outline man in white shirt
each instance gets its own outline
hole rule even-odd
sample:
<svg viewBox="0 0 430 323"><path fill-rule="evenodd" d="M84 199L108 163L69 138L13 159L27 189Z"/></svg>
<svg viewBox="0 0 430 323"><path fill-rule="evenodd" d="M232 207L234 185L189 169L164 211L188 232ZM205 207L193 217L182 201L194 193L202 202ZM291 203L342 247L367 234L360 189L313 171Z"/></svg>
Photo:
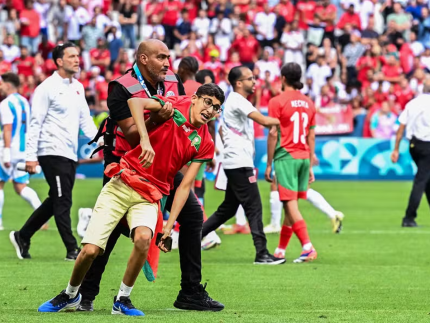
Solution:
<svg viewBox="0 0 430 323"><path fill-rule="evenodd" d="M195 18L192 25L192 29L203 42L206 43L209 32L210 24L210 20L207 16L207 14L206 10L201 9L197 18Z"/></svg>
<svg viewBox="0 0 430 323"><path fill-rule="evenodd" d="M76 43L80 41L81 37L81 31L82 27L88 23L91 19L89 12L85 8L81 6L79 0L72 0L70 3L71 6L66 6L66 18L65 29L67 33L67 38L68 40Z"/></svg>
<svg viewBox="0 0 430 323"><path fill-rule="evenodd" d="M13 35L7 35L4 41L4 43L0 48L2 50L4 58L5 61L10 63L14 61L14 59L20 56L20 50L18 46L14 45L14 39Z"/></svg>
<svg viewBox="0 0 430 323"><path fill-rule="evenodd" d="M256 27L257 34L256 37L262 47L271 46L275 37L275 35L276 13L270 12L270 8L268 4L269 3L265 3L263 7L264 11L257 13L254 19L254 23Z"/></svg>
<svg viewBox="0 0 430 323"><path fill-rule="evenodd" d="M202 231L202 238L234 216L239 206L243 207L250 226L256 252L255 264L268 265L275 265L284 263L286 259L279 259L270 254L267 249L267 241L263 231L262 214L262 205L256 177L254 173L254 134L253 121L267 127L278 125L280 120L264 116L247 100L248 96L255 92L255 79L251 70L244 66L233 67L229 73L228 79L233 88L234 92L230 93L225 103L222 124L222 134L224 146L222 164L228 181L224 200L215 213L204 223Z"/></svg>
<svg viewBox="0 0 430 323"><path fill-rule="evenodd" d="M412 191L411 191L408 205L405 216L402 221L402 227L417 227L415 220L417 216L417 212L423 193L425 192L427 200L430 206L430 108L428 104L430 97L430 81L426 79L423 89L423 93L409 102L399 117L400 125L396 135L396 139L394 151L392 152L391 159L394 164L399 160L399 146L406 128L406 138L410 141L409 150L411 156L417 166L417 172L415 176Z"/></svg>
<svg viewBox="0 0 430 323"><path fill-rule="evenodd" d="M320 94L321 89L323 85L327 84L327 78L332 77L332 72L330 68L327 64L325 60L325 55L318 55L316 63L311 64L308 68L306 78L311 81L312 96L315 97Z"/></svg>
<svg viewBox="0 0 430 323"><path fill-rule="evenodd" d="M6 182L12 178L15 192L19 195L31 205L33 209L37 209L41 203L35 191L26 185L29 183L29 175L18 166L25 164L25 146L30 116L30 107L28 101L17 92L20 85L19 76L13 73L5 73L0 78L0 94L7 96L0 104L0 117L2 129L0 144L0 230L3 230L2 217L2 213L4 202L4 193L3 188Z"/></svg>
<svg viewBox="0 0 430 323"><path fill-rule="evenodd" d="M270 73L270 80L271 82L275 80L276 78L280 77L280 69L278 63L275 61L269 59L274 56L273 55L274 51L273 51L272 47L266 46L264 49L263 56L261 60L257 61L255 65L259 68L260 72L260 76L259 74L260 79L264 80L266 77L266 72L269 71Z"/></svg>
<svg viewBox="0 0 430 323"><path fill-rule="evenodd" d="M72 77L79 71L79 55L76 47L71 41L53 48L53 59L59 69L36 88L32 102L32 113L26 146L26 171L31 174L36 173L36 167L40 164L50 188L49 196L31 216L18 232L11 231L10 239L17 252L18 258L31 258L29 252L30 240L36 231L54 215L59 232L67 251L66 260L75 260L79 252L78 246L71 229L70 209L72 205L72 190L75 180L77 161L78 138L80 128L86 137L92 138L96 135L97 130L90 114L82 84Z"/></svg>

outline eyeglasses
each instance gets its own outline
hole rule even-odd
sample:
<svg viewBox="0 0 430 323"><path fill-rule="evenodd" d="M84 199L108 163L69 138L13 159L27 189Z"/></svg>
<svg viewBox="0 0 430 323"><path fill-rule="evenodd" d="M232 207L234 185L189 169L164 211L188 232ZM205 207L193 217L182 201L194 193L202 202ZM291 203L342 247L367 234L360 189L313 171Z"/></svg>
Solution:
<svg viewBox="0 0 430 323"><path fill-rule="evenodd" d="M255 76L251 76L251 77L245 79L241 79L237 81L246 81L244 80L248 81L252 81L255 80Z"/></svg>
<svg viewBox="0 0 430 323"><path fill-rule="evenodd" d="M210 108L212 107L215 112L218 113L222 111L222 107L219 105L214 105L211 99L200 96L197 97L202 98L203 98L204 105L206 108Z"/></svg>

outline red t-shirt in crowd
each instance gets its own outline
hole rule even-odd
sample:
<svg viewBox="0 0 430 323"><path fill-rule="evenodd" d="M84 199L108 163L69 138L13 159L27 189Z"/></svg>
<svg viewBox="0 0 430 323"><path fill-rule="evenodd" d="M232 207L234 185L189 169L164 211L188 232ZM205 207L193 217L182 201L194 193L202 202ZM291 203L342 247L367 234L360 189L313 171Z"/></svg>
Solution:
<svg viewBox="0 0 430 323"><path fill-rule="evenodd" d="M95 88L99 101L103 101L107 100L108 94L108 87L109 83L108 82L104 80L105 81L97 82Z"/></svg>
<svg viewBox="0 0 430 323"><path fill-rule="evenodd" d="M232 44L230 50L233 50L238 52L240 59L241 63L248 63L253 62L254 57L257 55L259 48L259 44L257 40L252 36L247 37L249 38L242 37L238 37Z"/></svg>
<svg viewBox="0 0 430 323"><path fill-rule="evenodd" d="M51 59L46 59L43 66L43 70L47 76L48 76L52 75L55 70L57 70L57 68L53 60Z"/></svg>
<svg viewBox="0 0 430 323"><path fill-rule="evenodd" d="M373 57L364 56L360 57L356 64L358 72L358 75L357 79L362 83L366 82L367 77L366 75L368 70L376 70L376 69L378 65L378 59L374 57ZM364 66L363 68L359 69L360 66L367 63L371 66Z"/></svg>
<svg viewBox="0 0 430 323"><path fill-rule="evenodd" d="M83 85L84 89L89 88L90 86L90 80L88 78L84 79L79 78L78 81Z"/></svg>
<svg viewBox="0 0 430 323"><path fill-rule="evenodd" d="M315 10L315 13L318 13L320 17L324 18L323 19L327 18L327 16L333 13L335 13L335 20L333 21L327 22L325 29L325 31L329 32L334 31L335 27L334 22L336 19L336 15L337 9L335 5L334 4L330 4L326 7L322 6L323 5L318 5Z"/></svg>
<svg viewBox="0 0 430 323"><path fill-rule="evenodd" d="M401 76L401 75L403 72L402 68L400 66L396 65L384 65L381 70L382 74L387 77L396 77Z"/></svg>
<svg viewBox="0 0 430 323"><path fill-rule="evenodd" d="M204 69L206 69L210 70L214 73L215 79L215 83L218 83L220 80L220 75L223 69L223 64L219 61L213 62L209 61L203 64Z"/></svg>
<svg viewBox="0 0 430 323"><path fill-rule="evenodd" d="M91 49L89 53L91 58L98 60L102 60L108 58L110 58L110 54L109 50L105 49L101 49L93 48L95 49ZM95 65L98 66L100 69L102 74L105 70L105 66L103 65Z"/></svg>
<svg viewBox="0 0 430 323"><path fill-rule="evenodd" d="M175 26L179 17L180 12L182 8L182 4L181 2L177 0L172 0L174 1L165 1L163 4L163 9L165 10L164 15L162 20L162 24L168 25L171 26Z"/></svg>
<svg viewBox="0 0 430 323"><path fill-rule="evenodd" d="M29 25L27 25L21 24L21 28L20 32L21 36L31 37L33 38L38 36L40 31L40 17L37 11L33 9L31 10L23 9L20 14L20 19L21 23L24 22L29 22Z"/></svg>
<svg viewBox="0 0 430 323"><path fill-rule="evenodd" d="M293 3L290 0L289 2L285 4L281 3L279 5L280 10L279 12L285 19L287 23L291 23L294 20L295 10Z"/></svg>
<svg viewBox="0 0 430 323"><path fill-rule="evenodd" d="M316 8L316 3L313 1L299 1L297 4L297 9L299 13L299 28L303 30L307 30L308 28L308 23L314 22L313 21Z"/></svg>
<svg viewBox="0 0 430 323"><path fill-rule="evenodd" d="M269 116L276 118L280 120L280 138L279 147L275 152L275 160L279 158L310 159L310 151L306 139L310 129L316 127L316 120L315 118L316 110L312 101L299 91L285 91L280 95L270 100L269 105Z"/></svg>
<svg viewBox="0 0 430 323"><path fill-rule="evenodd" d="M410 87L405 88L407 89L400 89L394 92L394 94L396 98L397 103L400 105L401 110L404 110L405 107L408 102L414 98L414 93Z"/></svg>
<svg viewBox="0 0 430 323"><path fill-rule="evenodd" d="M158 127L152 130L148 133L151 144L155 154L153 164L147 168L143 168L139 161L139 157L142 151L140 145L125 154L123 158L138 174L158 188L163 195L169 195L170 190L173 186L173 180L177 172L190 161L202 163L213 159L215 147L207 126L208 125L204 125L199 128L194 127L190 122L191 97L187 96L178 96L167 97L157 96L155 97L163 106L165 102L171 102L174 109L174 116Z"/></svg>
<svg viewBox="0 0 430 323"><path fill-rule="evenodd" d="M3 61L0 62L0 75L5 74L3 73L9 72L11 71L12 65L10 62L7 62L3 60Z"/></svg>
<svg viewBox="0 0 430 323"><path fill-rule="evenodd" d="M35 65L35 60L32 56L28 56L25 58L19 57L14 60L13 63L17 65L16 66L18 71L18 75L21 74L27 77L31 75L33 75L33 69Z"/></svg>
<svg viewBox="0 0 430 323"><path fill-rule="evenodd" d="M361 20L359 15L355 13L353 14L351 14L347 12L345 12L341 17L337 25L338 30L339 29L343 29L347 23L348 23L352 25L353 29L356 29L361 30Z"/></svg>
<svg viewBox="0 0 430 323"><path fill-rule="evenodd" d="M198 8L194 0L192 0L187 2L187 1L183 3L183 8L188 10L189 18L190 22L193 22L196 17L197 17L198 9Z"/></svg>
<svg viewBox="0 0 430 323"><path fill-rule="evenodd" d="M400 56L400 65L404 72L407 73L411 72L411 71L413 67L413 61L415 56L409 44L405 43L406 44L403 44L399 52Z"/></svg>
<svg viewBox="0 0 430 323"><path fill-rule="evenodd" d="M46 60L47 60L49 55L56 46L53 42L48 41L45 47L41 42L38 47L38 52L41 53L43 59Z"/></svg>
<svg viewBox="0 0 430 323"><path fill-rule="evenodd" d="M148 22L151 23L152 21L151 19L152 15L160 15L163 11L163 4L158 2L157 3L153 3L149 2L148 4L147 2L146 9L145 7L146 12L153 10L151 17L148 17Z"/></svg>

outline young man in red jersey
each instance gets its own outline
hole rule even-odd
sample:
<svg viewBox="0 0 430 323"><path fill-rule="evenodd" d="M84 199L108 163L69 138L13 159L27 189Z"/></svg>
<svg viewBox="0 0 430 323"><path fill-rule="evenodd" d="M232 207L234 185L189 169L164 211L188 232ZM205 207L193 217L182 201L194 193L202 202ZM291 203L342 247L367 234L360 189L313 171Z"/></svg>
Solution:
<svg viewBox="0 0 430 323"><path fill-rule="evenodd" d="M305 222L298 208L298 198L306 199L307 195L308 184L315 180L311 166L313 161L315 141L315 115L316 111L313 102L299 91L304 86L300 81L302 76L301 67L296 63L288 63L282 67L281 74L284 92L280 95L270 100L269 105L269 115L280 120L280 128L272 127L268 140L268 157L265 177L267 181L272 182L272 161L274 163L280 200L284 203L285 218L281 233L279 245L275 252L275 257L284 257L286 248L293 233L295 233L302 245L303 250L300 257L293 261L297 263L310 261L316 259L317 253L310 240Z"/></svg>
<svg viewBox="0 0 430 323"><path fill-rule="evenodd" d="M95 205L91 219L82 243L84 247L77 259L67 288L54 298L39 307L38 312L57 312L63 309L79 306L81 296L78 291L85 275L95 258L104 252L108 238L125 213L134 245L118 294L114 299L112 314L143 316L143 312L133 306L129 296L141 268L148 270L146 262L148 254L155 245L151 241L158 231L163 231L163 236L158 246L162 251L167 252L164 241L169 236L178 215L189 196L191 187L202 163L212 160L214 153L214 144L206 124L219 112L224 101L224 92L216 84L207 84L200 87L192 97L183 96L166 98L154 95L151 99L132 98L127 101L140 136L140 145L125 154L120 163L109 165L105 172L111 179L103 188ZM191 160L189 168L176 192L168 221L163 230L160 208L173 185L174 175ZM173 117L147 134L143 110L154 112L159 111L165 104L172 104L174 111ZM150 275L155 267L149 267Z"/></svg>

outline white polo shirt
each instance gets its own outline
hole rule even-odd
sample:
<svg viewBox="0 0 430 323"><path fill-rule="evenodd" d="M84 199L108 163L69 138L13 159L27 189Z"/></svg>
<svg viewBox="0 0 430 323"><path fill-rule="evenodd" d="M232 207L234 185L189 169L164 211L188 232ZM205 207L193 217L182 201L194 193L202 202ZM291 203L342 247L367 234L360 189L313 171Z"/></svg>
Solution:
<svg viewBox="0 0 430 323"><path fill-rule="evenodd" d="M72 160L77 161L77 154L79 132L80 128L85 136L92 139L97 134L97 129L91 116L88 105L85 99L84 87L80 82L73 78L71 84L68 78L64 79L56 72L49 77L36 88L32 101L32 105L30 125L26 145L26 161L37 161L37 157L50 155L57 156L61 156Z"/></svg>
<svg viewBox="0 0 430 323"><path fill-rule="evenodd" d="M430 142L430 104L429 106L430 98L430 94L422 94L410 101L405 107L405 108L399 117L399 122L404 125L406 125L406 136L409 140L413 137L416 137L418 140Z"/></svg>
<svg viewBox="0 0 430 323"><path fill-rule="evenodd" d="M247 117L249 114L257 110L249 101L239 94L235 92L231 92L225 102L222 120L222 130L224 141L224 148L223 152L224 156L222 163L224 169L231 169L247 167L254 167L254 154L255 150L254 141L254 133L253 120Z"/></svg>

